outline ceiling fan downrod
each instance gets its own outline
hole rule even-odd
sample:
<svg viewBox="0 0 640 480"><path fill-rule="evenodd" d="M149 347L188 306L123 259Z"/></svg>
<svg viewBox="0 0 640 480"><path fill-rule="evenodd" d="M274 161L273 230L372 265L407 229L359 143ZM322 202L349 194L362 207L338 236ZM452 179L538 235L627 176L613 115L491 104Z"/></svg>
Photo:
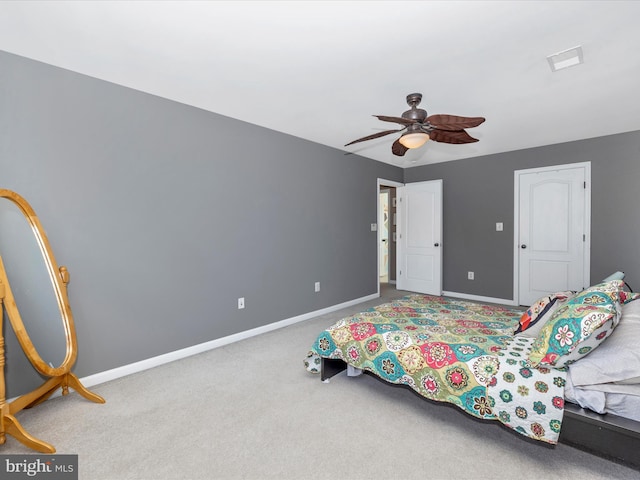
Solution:
<svg viewBox="0 0 640 480"><path fill-rule="evenodd" d="M422 99L422 93L413 93L406 96L406 100L411 109L406 111L402 114L402 118L413 120L417 122L422 123L426 120L428 114L426 110L417 108L417 105L419 105Z"/></svg>

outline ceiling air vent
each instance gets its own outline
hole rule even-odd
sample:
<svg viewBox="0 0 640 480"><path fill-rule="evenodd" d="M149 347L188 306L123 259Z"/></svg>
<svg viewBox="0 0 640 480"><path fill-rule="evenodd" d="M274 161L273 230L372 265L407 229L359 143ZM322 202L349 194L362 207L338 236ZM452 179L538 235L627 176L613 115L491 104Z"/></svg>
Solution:
<svg viewBox="0 0 640 480"><path fill-rule="evenodd" d="M553 54L547 57L552 72L556 71L583 63L583 52L581 46L578 46Z"/></svg>

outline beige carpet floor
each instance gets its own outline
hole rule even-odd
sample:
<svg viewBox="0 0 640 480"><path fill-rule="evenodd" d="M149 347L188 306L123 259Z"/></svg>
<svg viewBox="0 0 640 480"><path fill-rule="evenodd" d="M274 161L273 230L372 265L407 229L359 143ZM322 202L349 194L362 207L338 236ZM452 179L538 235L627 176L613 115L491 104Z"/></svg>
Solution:
<svg viewBox="0 0 640 480"><path fill-rule="evenodd" d="M59 453L79 454L79 478L83 480L244 479L314 480L333 479L565 479L639 479L639 472L564 445L553 448L527 441L494 422L478 422L457 409L425 401L407 389L393 387L366 376L350 378L341 373L326 384L304 370L303 359L318 333L338 319L382 301L375 300L97 386L91 389L107 399L106 405L92 404L74 393L52 399L17 416L28 432L54 445ZM6 445L0 446L0 454L33 452L8 436ZM405 294L385 289L385 299Z"/></svg>

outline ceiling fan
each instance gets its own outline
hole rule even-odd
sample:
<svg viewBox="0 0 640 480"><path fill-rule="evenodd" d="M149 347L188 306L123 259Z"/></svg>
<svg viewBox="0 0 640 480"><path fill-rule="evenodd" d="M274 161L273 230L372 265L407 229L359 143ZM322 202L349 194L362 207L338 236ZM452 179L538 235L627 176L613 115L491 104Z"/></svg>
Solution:
<svg viewBox="0 0 640 480"><path fill-rule="evenodd" d="M404 156L407 150L420 147L430 139L437 142L460 144L477 142L478 139L471 137L464 129L478 126L485 121L485 117L466 117L444 114L428 115L426 110L417 108L422 99L422 93L413 93L406 96L407 103L411 108L403 113L401 117L395 117L379 115L373 115L380 120L404 125L402 129L384 131L360 138L344 145L348 146L360 142L370 140L398 132L406 131L392 145L392 153L397 156Z"/></svg>

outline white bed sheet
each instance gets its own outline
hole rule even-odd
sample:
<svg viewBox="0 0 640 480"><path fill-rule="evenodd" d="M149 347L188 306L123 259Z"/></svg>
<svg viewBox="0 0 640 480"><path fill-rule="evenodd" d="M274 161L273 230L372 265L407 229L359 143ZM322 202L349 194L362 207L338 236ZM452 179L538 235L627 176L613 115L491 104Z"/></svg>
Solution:
<svg viewBox="0 0 640 480"><path fill-rule="evenodd" d="M623 385L615 384L606 384L582 386L574 386L571 379L571 375L569 371L565 388L565 399L582 407L596 412L602 414L609 413L640 422L640 384Z"/></svg>

